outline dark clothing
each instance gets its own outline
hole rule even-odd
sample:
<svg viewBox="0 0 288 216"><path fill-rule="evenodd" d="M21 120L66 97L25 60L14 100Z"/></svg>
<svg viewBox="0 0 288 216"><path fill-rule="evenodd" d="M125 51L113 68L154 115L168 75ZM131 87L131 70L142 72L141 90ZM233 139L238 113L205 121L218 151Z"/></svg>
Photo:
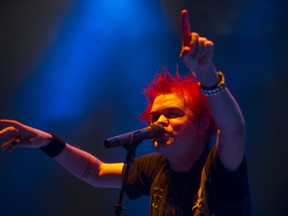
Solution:
<svg viewBox="0 0 288 216"><path fill-rule="evenodd" d="M250 215L249 189L247 179L247 171L246 162L245 158L236 172L230 172L224 168L216 152L216 148L213 147L211 150L205 149L198 160L188 172L175 172L170 168L169 163L165 157L157 153L146 155L135 160L135 166L131 168L127 181L126 192L129 198L134 199L144 195L150 196L150 215L155 216L173 215L198 216L203 215L208 216L212 215L221 216L243 216Z"/></svg>

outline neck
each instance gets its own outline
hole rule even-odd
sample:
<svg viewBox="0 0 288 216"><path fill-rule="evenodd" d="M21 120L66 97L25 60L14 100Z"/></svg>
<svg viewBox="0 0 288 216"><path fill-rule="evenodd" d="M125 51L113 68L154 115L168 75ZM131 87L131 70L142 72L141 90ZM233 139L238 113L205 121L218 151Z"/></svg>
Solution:
<svg viewBox="0 0 288 216"><path fill-rule="evenodd" d="M190 171L195 162L198 160L202 153L207 143L207 139L203 137L203 139L199 140L200 142L193 146L191 144L191 148L188 151L186 150L179 152L173 154L165 155L169 162L171 169L177 172L181 172Z"/></svg>

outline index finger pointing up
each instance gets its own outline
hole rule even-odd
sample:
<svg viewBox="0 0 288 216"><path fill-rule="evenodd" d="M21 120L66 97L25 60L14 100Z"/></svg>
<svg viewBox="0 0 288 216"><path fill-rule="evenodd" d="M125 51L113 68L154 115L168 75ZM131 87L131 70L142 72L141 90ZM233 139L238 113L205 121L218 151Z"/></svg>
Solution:
<svg viewBox="0 0 288 216"><path fill-rule="evenodd" d="M189 21L188 11L186 10L182 10L181 13L181 24L182 40L182 45L185 46L190 46L191 36L190 26Z"/></svg>

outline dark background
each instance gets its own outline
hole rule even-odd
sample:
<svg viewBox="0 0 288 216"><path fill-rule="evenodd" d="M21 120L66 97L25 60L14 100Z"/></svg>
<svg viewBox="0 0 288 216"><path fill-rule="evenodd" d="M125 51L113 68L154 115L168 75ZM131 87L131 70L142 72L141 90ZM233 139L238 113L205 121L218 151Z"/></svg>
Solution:
<svg viewBox="0 0 288 216"><path fill-rule="evenodd" d="M285 85L288 81L286 53L287 47L287 14L284 10L288 5L285 1L252 0L234 1L229 0L175 1L137 1L129 0L123 1L99 0L95 1L57 0L12 0L8 1L2 0L0 4L0 102L0 118L14 119L37 128L58 134L68 142L95 155L107 162L119 162L125 159L126 151L121 148L107 150L102 143L108 137L144 127L144 123L138 121L138 116L145 107L145 99L142 93L144 88L162 65L174 72L177 64L181 74L188 74L187 70L178 58L181 43L179 23L179 13L183 8L189 11L192 30L196 31L214 41L215 45L215 54L214 61L217 68L225 73L227 84L241 106L247 125L247 155L254 216L288 215L287 136L288 113L287 90ZM28 149L17 149L12 153L0 152L0 216L84 216L113 215L113 210L119 193L118 189L100 189L94 188L73 177L55 162L38 150ZM127 215L148 215L148 198L131 201L125 197L123 205L129 208ZM144 142L137 148L137 156L154 151L148 142Z"/></svg>

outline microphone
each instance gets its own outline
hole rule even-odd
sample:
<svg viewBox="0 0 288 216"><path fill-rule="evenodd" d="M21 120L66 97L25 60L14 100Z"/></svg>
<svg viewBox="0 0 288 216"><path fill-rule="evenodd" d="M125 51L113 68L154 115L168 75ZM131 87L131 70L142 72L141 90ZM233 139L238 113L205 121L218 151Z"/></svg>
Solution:
<svg viewBox="0 0 288 216"><path fill-rule="evenodd" d="M109 138L105 140L104 144L106 148L111 148L115 147L122 146L125 148L130 148L131 146L132 145L141 143L143 140L148 139L152 139L159 138L163 136L164 136L164 131L165 133L163 126L159 124L152 124L147 127L142 129L130 132L116 136Z"/></svg>

